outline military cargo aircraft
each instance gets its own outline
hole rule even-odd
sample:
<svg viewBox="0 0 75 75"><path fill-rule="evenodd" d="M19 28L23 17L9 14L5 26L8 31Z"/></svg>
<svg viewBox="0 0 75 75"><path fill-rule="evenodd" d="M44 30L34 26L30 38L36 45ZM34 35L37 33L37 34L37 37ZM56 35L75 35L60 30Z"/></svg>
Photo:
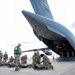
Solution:
<svg viewBox="0 0 75 75"><path fill-rule="evenodd" d="M35 12L36 13L32 13L25 10L22 10L22 13L26 19L27 19L30 24L32 28L34 33L40 41L42 41L45 45L49 46L47 47L49 48L59 55L61 56L59 57L74 57L75 55L75 36L70 32L71 31L66 28L66 27L59 23L55 21L52 14L48 4L47 0L30 0L32 6Z"/></svg>

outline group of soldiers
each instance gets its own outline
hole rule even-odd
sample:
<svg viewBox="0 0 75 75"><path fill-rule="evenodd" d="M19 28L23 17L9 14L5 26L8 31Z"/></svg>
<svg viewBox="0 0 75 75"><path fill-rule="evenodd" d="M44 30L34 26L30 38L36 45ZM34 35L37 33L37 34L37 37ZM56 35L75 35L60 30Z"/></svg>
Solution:
<svg viewBox="0 0 75 75"><path fill-rule="evenodd" d="M52 64L51 63L49 59L46 55L42 54L39 53L39 50L37 50L34 54L32 58L33 60L33 67L36 69L51 69L49 68L54 69ZM41 59L42 59L42 60L41 61Z"/></svg>
<svg viewBox="0 0 75 75"><path fill-rule="evenodd" d="M32 59L33 61L32 62L33 68L38 69L51 69L49 68L54 69L52 64L51 63L49 59L46 55L42 54L39 53L39 50L35 51L37 52L34 52ZM19 66L20 56L22 54L21 50L20 46L21 48L21 46L20 42L14 49L15 63L16 64L15 67L15 71L16 71L20 70ZM23 64L27 64L27 55L25 55L21 57L21 63ZM42 60L41 61L41 59L42 59Z"/></svg>
<svg viewBox="0 0 75 75"><path fill-rule="evenodd" d="M6 63L8 59L8 55L6 51L4 54L0 51L0 64L5 63Z"/></svg>
<svg viewBox="0 0 75 75"><path fill-rule="evenodd" d="M27 59L28 59L26 54L22 56L20 55L22 54L20 46L22 45L20 44L18 44L14 49L14 56L15 57L11 56L8 61L8 55L6 51L4 54L3 56L3 54L0 50L0 64L8 62L7 63L11 65L9 66L15 66L15 71L16 71L20 70L20 66L19 68L20 64L29 64L27 63ZM33 68L36 69L51 69L49 68L53 69L53 66L50 61L48 57L44 54L40 54L39 51L38 49L36 52L35 51L32 57L32 63L31 63ZM20 58L20 56L21 56L21 57ZM21 61L21 62L20 63L20 61Z"/></svg>
<svg viewBox="0 0 75 75"><path fill-rule="evenodd" d="M0 50L0 66L7 65L10 63L13 64L15 64L15 59L12 55L9 59L7 52L6 52L3 54Z"/></svg>
<svg viewBox="0 0 75 75"><path fill-rule="evenodd" d="M54 69L54 68L49 59L45 54L40 54L38 49L36 52L35 51L32 57L32 64L34 69ZM25 55L21 57L21 64L28 64L27 61L27 55Z"/></svg>

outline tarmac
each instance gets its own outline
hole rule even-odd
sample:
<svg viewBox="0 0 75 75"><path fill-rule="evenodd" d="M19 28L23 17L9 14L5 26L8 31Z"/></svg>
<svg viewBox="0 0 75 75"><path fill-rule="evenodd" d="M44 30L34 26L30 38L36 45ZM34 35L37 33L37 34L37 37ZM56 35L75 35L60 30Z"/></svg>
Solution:
<svg viewBox="0 0 75 75"><path fill-rule="evenodd" d="M0 75L75 75L75 61L73 62L63 62L51 61L53 66L54 66L54 70L48 69L50 70L36 70L32 68L21 68L20 71L15 71L15 70L14 66L13 68L9 68L6 66L0 66Z"/></svg>

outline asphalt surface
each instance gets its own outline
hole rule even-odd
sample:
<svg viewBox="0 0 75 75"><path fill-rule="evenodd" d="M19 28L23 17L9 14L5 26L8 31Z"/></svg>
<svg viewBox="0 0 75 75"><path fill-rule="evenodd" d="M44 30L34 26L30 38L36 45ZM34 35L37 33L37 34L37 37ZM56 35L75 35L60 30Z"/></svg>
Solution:
<svg viewBox="0 0 75 75"><path fill-rule="evenodd" d="M52 65L54 66L54 70L48 69L50 70L36 70L32 68L21 68L20 71L15 71L15 70L14 66L13 68L9 68L6 66L0 66L0 75L75 75L75 62L62 62L52 61Z"/></svg>

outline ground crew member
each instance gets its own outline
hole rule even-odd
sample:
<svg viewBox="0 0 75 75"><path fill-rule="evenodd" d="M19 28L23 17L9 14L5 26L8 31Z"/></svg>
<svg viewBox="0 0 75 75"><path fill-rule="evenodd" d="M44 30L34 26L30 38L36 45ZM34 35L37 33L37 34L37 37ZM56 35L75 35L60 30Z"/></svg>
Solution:
<svg viewBox="0 0 75 75"><path fill-rule="evenodd" d="M20 46L21 48L21 44L19 43L14 49L15 62L15 71L16 71L20 70L19 66L20 60L21 50Z"/></svg>
<svg viewBox="0 0 75 75"><path fill-rule="evenodd" d="M2 59L3 55L1 51L0 52L0 64L2 64Z"/></svg>
<svg viewBox="0 0 75 75"><path fill-rule="evenodd" d="M3 56L3 62L6 63L8 59L8 55L6 51L5 54Z"/></svg>

